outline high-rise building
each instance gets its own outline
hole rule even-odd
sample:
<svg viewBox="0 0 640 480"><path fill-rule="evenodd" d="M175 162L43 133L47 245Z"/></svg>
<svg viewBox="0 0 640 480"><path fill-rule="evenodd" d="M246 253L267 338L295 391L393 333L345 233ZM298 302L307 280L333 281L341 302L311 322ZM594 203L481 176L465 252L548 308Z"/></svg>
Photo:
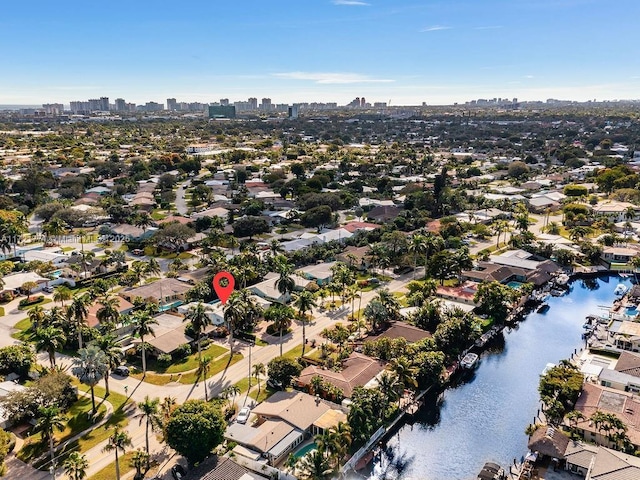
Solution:
<svg viewBox="0 0 640 480"><path fill-rule="evenodd" d="M229 105L225 106L219 105L213 105L208 107L208 114L210 119L219 118L236 118L236 109L235 105Z"/></svg>
<svg viewBox="0 0 640 480"><path fill-rule="evenodd" d="M228 98L224 98L219 100L221 101L219 102L221 106L228 106L229 104L229 100Z"/></svg>
<svg viewBox="0 0 640 480"><path fill-rule="evenodd" d="M59 104L55 103L56 104L43 104L42 106L44 111L46 115L55 115L55 116L63 114L64 110L64 108L63 104Z"/></svg>
<svg viewBox="0 0 640 480"><path fill-rule="evenodd" d="M177 102L175 98L168 98L166 102L167 108L167 110L171 111L175 111L178 110Z"/></svg>
<svg viewBox="0 0 640 480"><path fill-rule="evenodd" d="M100 110L105 112L109 111L110 107L109 101L109 97L101 97L100 100Z"/></svg>
<svg viewBox="0 0 640 480"><path fill-rule="evenodd" d="M360 101L360 106L364 108L366 106L366 102L365 97L362 97Z"/></svg>
<svg viewBox="0 0 640 480"><path fill-rule="evenodd" d="M114 103L115 107L115 111L122 112L127 110L126 102L125 100L121 98L117 98Z"/></svg>
<svg viewBox="0 0 640 480"><path fill-rule="evenodd" d="M252 97L248 99L249 109L252 110L257 110L258 108L258 102L257 98L253 97Z"/></svg>
<svg viewBox="0 0 640 480"><path fill-rule="evenodd" d="M264 111L270 111L272 108L271 98L262 98L260 109Z"/></svg>
<svg viewBox="0 0 640 480"><path fill-rule="evenodd" d="M298 118L299 114L299 109L298 105L295 105L295 104L289 107L288 108L288 118L293 119L294 119Z"/></svg>

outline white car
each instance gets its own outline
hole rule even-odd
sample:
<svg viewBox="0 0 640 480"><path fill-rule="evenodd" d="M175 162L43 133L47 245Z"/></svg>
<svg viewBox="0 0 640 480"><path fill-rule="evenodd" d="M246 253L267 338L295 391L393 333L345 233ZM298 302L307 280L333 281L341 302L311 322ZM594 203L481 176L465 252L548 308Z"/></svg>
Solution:
<svg viewBox="0 0 640 480"><path fill-rule="evenodd" d="M244 424L247 422L251 413L251 409L248 407L244 407L242 408L241 408L236 418L237 423Z"/></svg>

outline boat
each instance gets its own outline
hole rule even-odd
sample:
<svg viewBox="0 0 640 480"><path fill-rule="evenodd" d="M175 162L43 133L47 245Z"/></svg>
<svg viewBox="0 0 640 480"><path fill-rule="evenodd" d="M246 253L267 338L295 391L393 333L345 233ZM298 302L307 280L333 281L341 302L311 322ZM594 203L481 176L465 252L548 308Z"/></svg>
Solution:
<svg viewBox="0 0 640 480"><path fill-rule="evenodd" d="M492 462L487 462L479 473L477 477L478 480L504 480L506 477L504 469L497 464Z"/></svg>
<svg viewBox="0 0 640 480"><path fill-rule="evenodd" d="M555 297L563 296L566 292L564 290L556 289L552 289L550 292L551 295Z"/></svg>
<svg viewBox="0 0 640 480"><path fill-rule="evenodd" d="M543 303L537 308L536 312L538 313L542 313L546 312L550 308L548 304L547 303Z"/></svg>
<svg viewBox="0 0 640 480"><path fill-rule="evenodd" d="M570 278L569 275L565 274L560 274L556 279L556 283L559 285L565 285L569 282Z"/></svg>
<svg viewBox="0 0 640 480"><path fill-rule="evenodd" d="M618 284L615 290L614 289L614 293L616 296L620 296L625 294L627 290L627 287L623 284Z"/></svg>
<svg viewBox="0 0 640 480"><path fill-rule="evenodd" d="M471 352L466 354L463 358L460 363L460 366L465 369L471 369L475 367L477 363L479 358L477 354Z"/></svg>

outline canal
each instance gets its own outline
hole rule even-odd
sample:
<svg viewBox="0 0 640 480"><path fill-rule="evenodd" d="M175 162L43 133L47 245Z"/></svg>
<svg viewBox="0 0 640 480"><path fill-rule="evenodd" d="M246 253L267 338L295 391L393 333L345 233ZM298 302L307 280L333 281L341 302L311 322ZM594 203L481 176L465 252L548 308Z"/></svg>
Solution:
<svg viewBox="0 0 640 480"><path fill-rule="evenodd" d="M412 424L405 425L387 440L386 451L372 466L369 479L474 480L486 461L495 461L507 469L515 457L518 461L527 451L527 437L523 431L532 421L539 407L538 386L539 376L547 363L557 363L585 345L581 337L586 314L607 314L602 307L610 305L615 297L614 290L619 283L629 286L632 279L609 276L597 279L577 280L571 284L569 293L561 297L553 297L548 300L550 308L543 314L533 312L513 329L507 329L483 355L475 373L448 389L440 399L430 398Z"/></svg>

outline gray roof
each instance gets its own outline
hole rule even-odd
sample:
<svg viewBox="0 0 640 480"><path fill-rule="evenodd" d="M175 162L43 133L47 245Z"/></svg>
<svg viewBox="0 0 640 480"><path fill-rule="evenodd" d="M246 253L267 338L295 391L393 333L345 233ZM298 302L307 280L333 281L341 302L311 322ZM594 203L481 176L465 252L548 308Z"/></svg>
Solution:
<svg viewBox="0 0 640 480"><path fill-rule="evenodd" d="M234 462L231 458L212 456L187 473L185 480L262 480L266 478Z"/></svg>
<svg viewBox="0 0 640 480"><path fill-rule="evenodd" d="M590 467L591 463L597 452L598 448L597 446L587 444L572 440L569 443L565 452L565 458L568 463L587 469Z"/></svg>

